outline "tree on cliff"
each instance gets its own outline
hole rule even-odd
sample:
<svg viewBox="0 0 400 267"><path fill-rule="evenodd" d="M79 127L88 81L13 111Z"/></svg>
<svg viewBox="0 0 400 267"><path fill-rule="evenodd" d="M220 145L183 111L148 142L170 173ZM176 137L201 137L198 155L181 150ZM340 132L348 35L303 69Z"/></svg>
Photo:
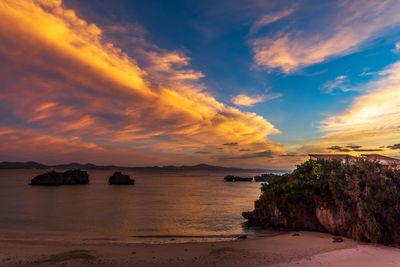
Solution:
<svg viewBox="0 0 400 267"><path fill-rule="evenodd" d="M347 162L343 164L337 160L330 160L319 159L315 160L309 160L300 165L291 173L280 176L276 175L266 183L262 184L262 194L256 202L254 211L242 214L251 222L271 226L275 226L293 229L303 229L329 232L346 236L361 241L384 243L400 243L400 172L375 162L360 159L355 162Z"/></svg>

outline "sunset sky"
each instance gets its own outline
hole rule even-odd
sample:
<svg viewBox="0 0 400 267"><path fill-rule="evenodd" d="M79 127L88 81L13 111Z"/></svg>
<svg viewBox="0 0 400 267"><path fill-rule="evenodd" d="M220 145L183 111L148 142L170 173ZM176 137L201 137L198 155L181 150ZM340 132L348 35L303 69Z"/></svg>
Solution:
<svg viewBox="0 0 400 267"><path fill-rule="evenodd" d="M306 159L308 153L346 153L357 155L371 152L400 158L400 0L282 1L241 0L168 1L94 0L0 0L0 161L36 161L48 164L73 162L137 166L210 164L223 166L289 169Z"/></svg>

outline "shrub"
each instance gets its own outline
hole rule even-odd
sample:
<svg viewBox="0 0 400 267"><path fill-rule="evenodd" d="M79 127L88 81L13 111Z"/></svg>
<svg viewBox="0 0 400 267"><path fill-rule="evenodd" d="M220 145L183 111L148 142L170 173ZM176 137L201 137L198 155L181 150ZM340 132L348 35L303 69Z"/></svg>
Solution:
<svg viewBox="0 0 400 267"><path fill-rule="evenodd" d="M400 243L400 172L389 168L376 162L367 161L360 159L355 162L347 162L342 164L339 160L330 160L318 159L316 160L309 160L298 166L292 173L283 175L276 175L261 185L262 195L259 202L265 205L275 205L286 218L288 222L299 220L298 216L309 216L311 220L316 220L315 209L322 206L333 211L342 211L341 216L345 218L342 234L358 240L385 243ZM298 211L300 206L306 206L308 210Z"/></svg>

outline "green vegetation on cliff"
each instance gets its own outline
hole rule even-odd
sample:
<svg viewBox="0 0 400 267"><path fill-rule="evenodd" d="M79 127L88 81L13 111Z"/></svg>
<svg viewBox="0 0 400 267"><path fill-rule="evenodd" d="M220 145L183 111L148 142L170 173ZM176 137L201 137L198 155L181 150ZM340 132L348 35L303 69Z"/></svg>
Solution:
<svg viewBox="0 0 400 267"><path fill-rule="evenodd" d="M382 243L400 243L400 172L389 168L376 162L359 160L342 164L339 160L309 160L300 165L291 173L280 176L276 175L266 183L262 184L262 195L255 205L255 211L242 214L251 222L294 229L304 229L329 232L349 237L361 241L366 241Z"/></svg>

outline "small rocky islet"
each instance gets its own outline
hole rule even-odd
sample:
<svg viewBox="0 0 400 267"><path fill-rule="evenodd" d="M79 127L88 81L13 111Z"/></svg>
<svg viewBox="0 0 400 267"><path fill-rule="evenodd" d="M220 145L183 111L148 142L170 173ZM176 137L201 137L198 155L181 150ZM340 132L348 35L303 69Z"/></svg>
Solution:
<svg viewBox="0 0 400 267"><path fill-rule="evenodd" d="M253 180L256 182L265 182L267 181L275 175L276 174L267 173L266 174L262 174L261 176L248 177L244 177L229 175L224 178L225 181L228 182L252 182Z"/></svg>
<svg viewBox="0 0 400 267"><path fill-rule="evenodd" d="M251 182L253 179L253 177L241 178L243 177L229 175L224 178L225 181L230 182Z"/></svg>
<svg viewBox="0 0 400 267"><path fill-rule="evenodd" d="M135 181L133 180L135 179L131 179L129 175L123 174L120 172L116 172L111 176L109 178L109 182L110 184L119 185L133 185Z"/></svg>
<svg viewBox="0 0 400 267"><path fill-rule="evenodd" d="M46 186L67 185L88 184L90 181L88 174L86 171L76 170L67 170L69 171L61 172L51 171L37 176L32 179L30 185L42 185Z"/></svg>
<svg viewBox="0 0 400 267"><path fill-rule="evenodd" d="M52 171L36 176L31 180L30 185L54 186L63 185L70 185L89 184L90 181L88 173L86 171L78 170L69 170L64 172L60 172ZM120 172L114 172L114 174L109 177L109 184L126 185L130 185L134 184L134 179L131 179L129 175L123 174Z"/></svg>

